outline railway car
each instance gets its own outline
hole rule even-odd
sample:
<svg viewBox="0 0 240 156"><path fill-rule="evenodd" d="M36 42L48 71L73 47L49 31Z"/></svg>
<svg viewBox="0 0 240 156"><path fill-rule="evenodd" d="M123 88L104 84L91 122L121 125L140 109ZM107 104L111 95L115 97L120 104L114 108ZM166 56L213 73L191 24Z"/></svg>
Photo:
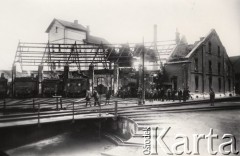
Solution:
<svg viewBox="0 0 240 156"><path fill-rule="evenodd" d="M62 95L63 91L63 83L61 79L44 79L42 83L42 89L43 97L51 97L55 95Z"/></svg>
<svg viewBox="0 0 240 156"><path fill-rule="evenodd" d="M16 77L14 81L14 97L21 98L34 97L36 96L38 92L37 90L37 86L38 82L36 78L32 77Z"/></svg>
<svg viewBox="0 0 240 156"><path fill-rule="evenodd" d="M8 87L7 82L9 81L5 78L0 78L0 98L6 98L7 97Z"/></svg>
<svg viewBox="0 0 240 156"><path fill-rule="evenodd" d="M68 97L85 97L86 91L89 85L88 80L87 78L70 78L66 80L65 85L65 96Z"/></svg>

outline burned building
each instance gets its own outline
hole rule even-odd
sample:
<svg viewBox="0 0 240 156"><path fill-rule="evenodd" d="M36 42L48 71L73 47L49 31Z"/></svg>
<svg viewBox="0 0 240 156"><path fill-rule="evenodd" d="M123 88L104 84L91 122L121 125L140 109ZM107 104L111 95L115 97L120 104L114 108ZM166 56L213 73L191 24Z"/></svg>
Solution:
<svg viewBox="0 0 240 156"><path fill-rule="evenodd" d="M173 89L183 88L187 88L193 93L198 93L202 94L204 93L208 93L211 87L216 93L223 93L223 94L232 92L234 87L233 71L233 67L231 63L225 48L220 39L216 31L213 29L204 37L200 38L200 41L196 41L193 45L187 43L185 36L180 40L168 59L167 63L165 65L166 73L167 73Z"/></svg>

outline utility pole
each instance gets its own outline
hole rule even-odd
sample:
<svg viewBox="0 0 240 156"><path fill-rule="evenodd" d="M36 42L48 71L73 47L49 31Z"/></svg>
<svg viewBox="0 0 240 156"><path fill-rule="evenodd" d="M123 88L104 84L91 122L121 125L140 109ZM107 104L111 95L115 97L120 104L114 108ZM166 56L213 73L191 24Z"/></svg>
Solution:
<svg viewBox="0 0 240 156"><path fill-rule="evenodd" d="M143 68L145 68L144 64L145 56L145 48L144 43L144 39L143 37L143 42L142 57L142 104L145 104L145 69Z"/></svg>

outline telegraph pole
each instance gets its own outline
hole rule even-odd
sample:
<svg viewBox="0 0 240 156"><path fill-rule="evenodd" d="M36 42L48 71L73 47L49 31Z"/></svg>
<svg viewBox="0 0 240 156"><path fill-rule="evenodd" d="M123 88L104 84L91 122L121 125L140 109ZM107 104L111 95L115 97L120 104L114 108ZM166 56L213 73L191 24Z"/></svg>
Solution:
<svg viewBox="0 0 240 156"><path fill-rule="evenodd" d="M145 48L144 43L144 39L143 37L143 42L142 57L142 104L145 104L145 69L143 68L145 68L144 64L145 56Z"/></svg>

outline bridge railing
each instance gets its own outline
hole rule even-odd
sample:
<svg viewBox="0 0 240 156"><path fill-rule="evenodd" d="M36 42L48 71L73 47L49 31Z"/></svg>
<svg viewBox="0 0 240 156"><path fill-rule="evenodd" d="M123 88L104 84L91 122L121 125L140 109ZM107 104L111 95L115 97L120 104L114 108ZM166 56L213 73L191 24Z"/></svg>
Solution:
<svg viewBox="0 0 240 156"><path fill-rule="evenodd" d="M74 123L77 115L87 115L92 114L97 115L96 117L100 118L104 118L106 114L107 115L110 114L114 115L115 119L118 115L118 101L109 101L109 105L105 105L102 103L107 102L103 100L98 102L101 104L98 106L90 107L86 107L86 101L84 100L76 100L78 101L73 101L72 103L67 105L67 110L62 112L65 113L61 116L66 116L64 117L71 116L72 118L72 123ZM44 103L39 102L37 103L38 107L38 114L37 112L38 125L40 128L40 119L43 118L44 112L41 112L41 105ZM60 114L56 114L59 118ZM53 116L49 116L49 117L53 117L54 115L53 113Z"/></svg>

